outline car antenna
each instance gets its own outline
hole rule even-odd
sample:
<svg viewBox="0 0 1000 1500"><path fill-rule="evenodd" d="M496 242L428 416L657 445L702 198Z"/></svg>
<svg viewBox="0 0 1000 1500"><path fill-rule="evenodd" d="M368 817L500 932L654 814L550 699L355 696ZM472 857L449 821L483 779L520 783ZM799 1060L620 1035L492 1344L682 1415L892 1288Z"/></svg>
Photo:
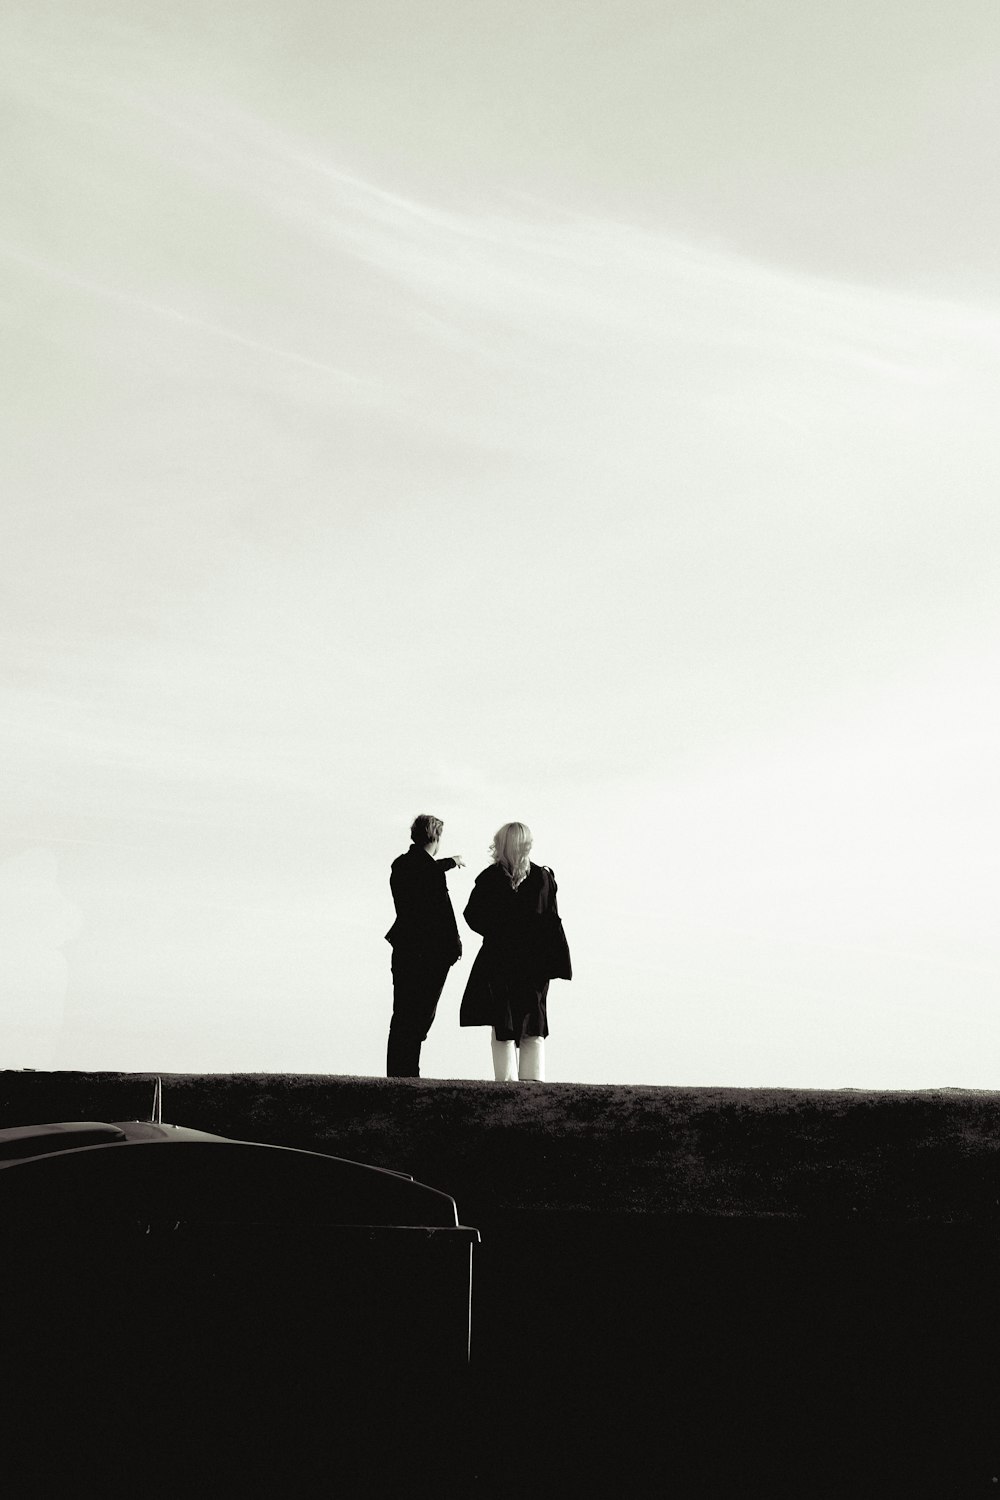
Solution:
<svg viewBox="0 0 1000 1500"><path fill-rule="evenodd" d="M162 1123L162 1078L157 1075L154 1087L151 1123L158 1124Z"/></svg>

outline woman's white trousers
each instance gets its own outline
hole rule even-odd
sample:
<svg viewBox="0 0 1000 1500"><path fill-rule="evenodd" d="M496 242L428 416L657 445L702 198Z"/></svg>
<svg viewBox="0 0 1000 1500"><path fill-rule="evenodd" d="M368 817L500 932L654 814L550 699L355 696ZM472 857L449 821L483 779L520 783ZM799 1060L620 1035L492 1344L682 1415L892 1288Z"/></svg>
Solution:
<svg viewBox="0 0 1000 1500"><path fill-rule="evenodd" d="M505 1082L524 1080L544 1081L544 1037L522 1035L520 1046L511 1041L497 1040L495 1028L490 1030L495 1080Z"/></svg>

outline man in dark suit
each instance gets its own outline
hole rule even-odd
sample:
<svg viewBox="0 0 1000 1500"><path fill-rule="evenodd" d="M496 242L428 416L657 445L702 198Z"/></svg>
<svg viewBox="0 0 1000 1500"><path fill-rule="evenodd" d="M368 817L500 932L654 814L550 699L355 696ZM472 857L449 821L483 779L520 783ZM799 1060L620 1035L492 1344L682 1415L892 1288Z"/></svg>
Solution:
<svg viewBox="0 0 1000 1500"><path fill-rule="evenodd" d="M447 870L465 865L460 856L436 859L443 830L442 819L420 814L411 825L411 847L391 864L390 885L397 918L385 937L392 946L393 1008L387 1048L387 1077L419 1077L420 1048L429 1031L449 968L461 957L462 947L446 881Z"/></svg>

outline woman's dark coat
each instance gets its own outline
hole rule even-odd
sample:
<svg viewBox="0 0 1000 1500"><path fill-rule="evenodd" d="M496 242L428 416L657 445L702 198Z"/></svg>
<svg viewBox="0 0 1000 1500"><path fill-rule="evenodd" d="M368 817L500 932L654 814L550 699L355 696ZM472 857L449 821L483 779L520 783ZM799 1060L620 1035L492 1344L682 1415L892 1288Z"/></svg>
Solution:
<svg viewBox="0 0 1000 1500"><path fill-rule="evenodd" d="M515 891L505 870L495 863L478 875L463 916L468 925L483 936L483 943L473 965L461 1004L460 1021L461 1026L489 1025L495 1028L498 1040L519 1042L522 1035L548 1036L546 1004L550 977L571 978L570 957L556 905L556 883L552 870L532 864L523 882Z"/></svg>

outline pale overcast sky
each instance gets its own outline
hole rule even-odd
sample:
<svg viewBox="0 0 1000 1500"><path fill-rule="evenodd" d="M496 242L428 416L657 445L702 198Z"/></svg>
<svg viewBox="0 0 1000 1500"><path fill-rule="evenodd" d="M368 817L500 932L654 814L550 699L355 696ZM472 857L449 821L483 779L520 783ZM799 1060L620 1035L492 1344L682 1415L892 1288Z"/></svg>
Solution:
<svg viewBox="0 0 1000 1500"><path fill-rule="evenodd" d="M0 1067L380 1074L390 1007L388 870L417 811L437 813L468 868L448 877L459 913L498 824L521 818L556 875L577 977L552 986L548 1076L589 1082L886 1087L999 1087L1000 419L1000 16L994 0L888 3L384 0L8 0L0 23L3 139L0 746ZM458 1029L458 1003L478 939L466 929L466 956L450 976L422 1062L425 1077L487 1077L488 1033Z"/></svg>

